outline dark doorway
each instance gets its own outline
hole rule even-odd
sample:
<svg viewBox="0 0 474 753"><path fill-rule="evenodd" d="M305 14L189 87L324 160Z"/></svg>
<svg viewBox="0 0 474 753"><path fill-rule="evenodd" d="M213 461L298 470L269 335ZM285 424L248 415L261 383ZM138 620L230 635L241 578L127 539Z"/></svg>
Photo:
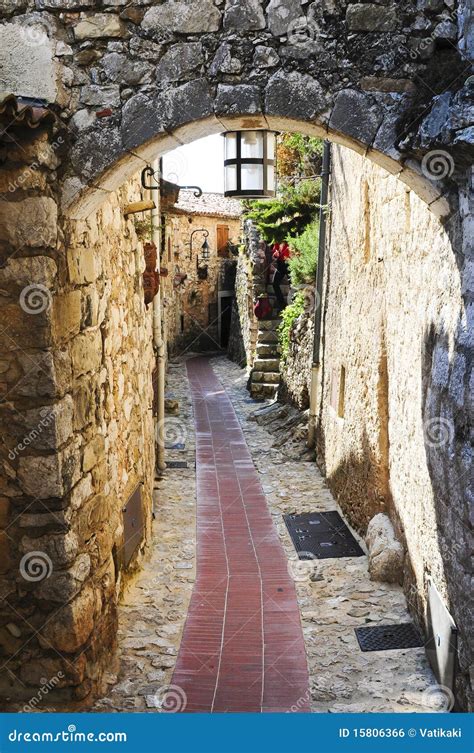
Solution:
<svg viewBox="0 0 474 753"><path fill-rule="evenodd" d="M223 349L227 349L230 335L231 322L233 295L220 297L220 315L219 319L220 345Z"/></svg>

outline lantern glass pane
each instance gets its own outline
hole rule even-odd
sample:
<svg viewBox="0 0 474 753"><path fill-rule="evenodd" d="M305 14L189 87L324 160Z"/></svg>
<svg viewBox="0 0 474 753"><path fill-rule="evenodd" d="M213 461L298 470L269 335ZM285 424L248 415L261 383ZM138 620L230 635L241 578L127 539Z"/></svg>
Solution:
<svg viewBox="0 0 474 753"><path fill-rule="evenodd" d="M225 159L235 159L237 155L237 133L227 133L225 136Z"/></svg>
<svg viewBox="0 0 474 753"><path fill-rule="evenodd" d="M248 158L263 159L263 133L258 131L242 131L241 146L241 156L243 159Z"/></svg>
<svg viewBox="0 0 474 753"><path fill-rule="evenodd" d="M245 191L263 191L263 165L242 165L241 180L241 188Z"/></svg>
<svg viewBox="0 0 474 753"><path fill-rule="evenodd" d="M268 165L267 168L267 190L270 191L275 192L275 169L273 165Z"/></svg>
<svg viewBox="0 0 474 753"><path fill-rule="evenodd" d="M225 167L225 191L237 191L237 165L230 165Z"/></svg>
<svg viewBox="0 0 474 753"><path fill-rule="evenodd" d="M275 160L276 146L276 138L275 133L271 132L267 132L267 158L271 160Z"/></svg>

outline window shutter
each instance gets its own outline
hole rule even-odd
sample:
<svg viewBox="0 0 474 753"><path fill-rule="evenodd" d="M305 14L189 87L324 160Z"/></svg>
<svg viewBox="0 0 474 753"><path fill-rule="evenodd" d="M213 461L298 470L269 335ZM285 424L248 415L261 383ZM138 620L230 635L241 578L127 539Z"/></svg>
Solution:
<svg viewBox="0 0 474 753"><path fill-rule="evenodd" d="M228 254L229 230L229 226L217 225L217 246L218 256L227 258Z"/></svg>

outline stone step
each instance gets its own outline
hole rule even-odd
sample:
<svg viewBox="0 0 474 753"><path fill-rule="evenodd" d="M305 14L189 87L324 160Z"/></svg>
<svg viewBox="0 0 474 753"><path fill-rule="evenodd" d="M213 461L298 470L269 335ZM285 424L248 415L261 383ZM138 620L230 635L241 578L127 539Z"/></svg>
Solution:
<svg viewBox="0 0 474 753"><path fill-rule="evenodd" d="M280 351L280 346L276 343L265 344L259 343L256 348L257 355L264 358L279 357Z"/></svg>
<svg viewBox="0 0 474 753"><path fill-rule="evenodd" d="M257 358L254 362L253 366L254 370L258 371L267 372L279 372L280 358Z"/></svg>
<svg viewBox="0 0 474 753"><path fill-rule="evenodd" d="M278 384L280 380L280 372L272 372L252 371L252 384L261 383Z"/></svg>
<svg viewBox="0 0 474 753"><path fill-rule="evenodd" d="M264 330L261 332L259 332L257 343L258 345L271 344L277 344L279 341L277 332L273 330Z"/></svg>
<svg viewBox="0 0 474 753"><path fill-rule="evenodd" d="M281 318L279 317L266 320L260 320L258 326L259 332L270 331L276 331L279 326L281 322Z"/></svg>
<svg viewBox="0 0 474 753"><path fill-rule="evenodd" d="M254 383L251 387L250 393L253 398L258 399L263 399L275 397L278 389L278 384L258 383Z"/></svg>

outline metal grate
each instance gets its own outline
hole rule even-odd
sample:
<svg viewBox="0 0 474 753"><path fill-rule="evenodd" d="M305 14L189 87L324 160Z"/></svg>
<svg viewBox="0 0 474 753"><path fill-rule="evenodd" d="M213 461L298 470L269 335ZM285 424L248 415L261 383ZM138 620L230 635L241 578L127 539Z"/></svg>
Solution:
<svg viewBox="0 0 474 753"><path fill-rule="evenodd" d="M355 632L360 647L363 652L392 650L422 647L424 642L418 631L413 623L405 623L398 625L391 625L355 628Z"/></svg>
<svg viewBox="0 0 474 753"><path fill-rule="evenodd" d="M187 461L178 461L170 460L166 462L166 464L167 468L174 469L181 469L188 468L188 464Z"/></svg>
<svg viewBox="0 0 474 753"><path fill-rule="evenodd" d="M337 511L330 511L323 513L308 513L299 515L293 514L283 516L288 530L300 560L336 558L365 556L364 552L355 538Z"/></svg>

